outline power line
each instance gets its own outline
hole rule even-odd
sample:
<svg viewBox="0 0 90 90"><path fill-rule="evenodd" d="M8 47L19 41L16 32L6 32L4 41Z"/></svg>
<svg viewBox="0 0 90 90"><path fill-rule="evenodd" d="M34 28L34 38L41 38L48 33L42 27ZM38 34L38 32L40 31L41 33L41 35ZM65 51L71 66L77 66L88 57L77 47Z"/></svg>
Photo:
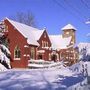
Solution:
<svg viewBox="0 0 90 90"><path fill-rule="evenodd" d="M73 12L69 10L62 5L65 5L60 3L56 0L51 0L59 6L59 7L64 9L65 11L73 16L73 15L83 24L87 26L86 27L90 29L90 27L87 25L86 24L86 20L84 21L81 20L79 15L78 17L76 14L72 13Z"/></svg>
<svg viewBox="0 0 90 90"><path fill-rule="evenodd" d="M64 5L60 3L56 0L52 0L53 2L57 4L61 9L61 7L68 13L73 15L71 16L75 16L81 23L86 23L80 19L80 17L75 14L71 11L66 8L64 7L66 6L62 6Z"/></svg>
<svg viewBox="0 0 90 90"><path fill-rule="evenodd" d="M88 10L90 10L90 8L87 3L88 2L86 2L83 0L80 1L85 5Z"/></svg>
<svg viewBox="0 0 90 90"><path fill-rule="evenodd" d="M81 0L82 4L89 10L90 10L90 8L87 3L88 2L86 2L83 0ZM86 24L89 24L90 20L90 16L89 16L86 22ZM90 13L90 12L89 11L89 13Z"/></svg>
<svg viewBox="0 0 90 90"><path fill-rule="evenodd" d="M74 5L69 3L70 1L69 2L66 0L63 1L66 2L66 3L70 8L71 9L75 11L75 13L77 13L79 15L83 18L87 19L87 16L83 15L84 14L77 9L79 8L72 6Z"/></svg>

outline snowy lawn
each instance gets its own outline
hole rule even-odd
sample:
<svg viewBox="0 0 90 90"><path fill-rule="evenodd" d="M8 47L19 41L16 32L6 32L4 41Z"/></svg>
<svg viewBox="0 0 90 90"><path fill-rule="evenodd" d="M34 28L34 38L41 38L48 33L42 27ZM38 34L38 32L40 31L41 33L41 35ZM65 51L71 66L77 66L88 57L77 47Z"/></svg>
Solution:
<svg viewBox="0 0 90 90"><path fill-rule="evenodd" d="M15 69L7 71L0 72L0 90L65 90L70 87L78 83L83 81L84 79L83 75L79 74L76 74L72 72L67 68L63 68L61 69Z"/></svg>

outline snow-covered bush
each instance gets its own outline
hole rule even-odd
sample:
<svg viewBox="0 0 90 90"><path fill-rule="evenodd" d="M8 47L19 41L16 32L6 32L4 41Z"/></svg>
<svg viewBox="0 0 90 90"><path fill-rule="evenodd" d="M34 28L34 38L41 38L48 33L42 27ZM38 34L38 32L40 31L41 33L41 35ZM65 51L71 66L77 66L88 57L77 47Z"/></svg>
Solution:
<svg viewBox="0 0 90 90"><path fill-rule="evenodd" d="M11 68L10 63L10 57L9 59L10 54L9 50L3 45L0 45L1 49L0 47L0 63L3 65L7 68Z"/></svg>
<svg viewBox="0 0 90 90"><path fill-rule="evenodd" d="M4 71L7 70L6 67L4 67L0 62L0 71Z"/></svg>
<svg viewBox="0 0 90 90"><path fill-rule="evenodd" d="M79 59L85 61L90 61L90 43L79 43L78 48L79 46Z"/></svg>

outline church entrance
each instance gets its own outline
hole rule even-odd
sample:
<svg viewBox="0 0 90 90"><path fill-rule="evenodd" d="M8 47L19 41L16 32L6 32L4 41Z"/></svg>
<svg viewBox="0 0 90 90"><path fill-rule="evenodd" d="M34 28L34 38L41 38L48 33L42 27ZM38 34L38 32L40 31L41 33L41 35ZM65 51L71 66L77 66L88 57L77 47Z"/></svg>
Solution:
<svg viewBox="0 0 90 90"><path fill-rule="evenodd" d="M51 59L52 60L55 62L57 61L57 57L56 54L52 54Z"/></svg>
<svg viewBox="0 0 90 90"><path fill-rule="evenodd" d="M38 57L38 59L43 59L42 54L39 54Z"/></svg>

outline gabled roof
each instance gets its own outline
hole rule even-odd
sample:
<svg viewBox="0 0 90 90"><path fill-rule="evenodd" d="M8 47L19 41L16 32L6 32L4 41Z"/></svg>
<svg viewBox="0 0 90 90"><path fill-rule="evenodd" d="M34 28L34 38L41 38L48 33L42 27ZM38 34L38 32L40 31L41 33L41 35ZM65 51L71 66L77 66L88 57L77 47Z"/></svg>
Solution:
<svg viewBox="0 0 90 90"><path fill-rule="evenodd" d="M68 24L61 29L62 30L66 30L71 29L76 30L76 29L73 25L69 24Z"/></svg>
<svg viewBox="0 0 90 90"><path fill-rule="evenodd" d="M33 32L35 36L35 40L39 40L41 36L45 30L34 30L31 32Z"/></svg>
<svg viewBox="0 0 90 90"><path fill-rule="evenodd" d="M27 43L29 44L38 46L39 44L37 41L40 37L44 31L45 30L40 30L36 28L34 28L30 26L24 24L11 20L7 18L6 19L20 32L26 39L27 37Z"/></svg>
<svg viewBox="0 0 90 90"><path fill-rule="evenodd" d="M71 36L67 38L63 38L62 35L49 35L52 45L52 48L55 49L64 49L68 48L68 44L69 45L71 40Z"/></svg>

